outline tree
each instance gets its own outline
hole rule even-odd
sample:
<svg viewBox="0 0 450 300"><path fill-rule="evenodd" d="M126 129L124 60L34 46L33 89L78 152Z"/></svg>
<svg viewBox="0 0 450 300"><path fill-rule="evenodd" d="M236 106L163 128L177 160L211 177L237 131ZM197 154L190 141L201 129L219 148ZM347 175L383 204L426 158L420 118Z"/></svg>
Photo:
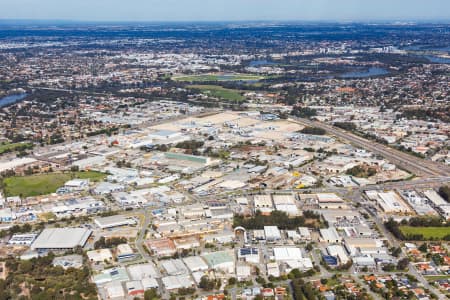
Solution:
<svg viewBox="0 0 450 300"><path fill-rule="evenodd" d="M426 253L428 249L428 244L426 243L422 243L424 244L421 244L418 248L419 251L423 253Z"/></svg>
<svg viewBox="0 0 450 300"><path fill-rule="evenodd" d="M146 290L144 294L144 300L156 300L160 299L160 296L158 294L156 289L152 288L153 289Z"/></svg>
<svg viewBox="0 0 450 300"><path fill-rule="evenodd" d="M393 264L387 264L383 266L382 269L383 271L387 272L391 272L395 271L396 266Z"/></svg>
<svg viewBox="0 0 450 300"><path fill-rule="evenodd" d="M409 260L408 258L402 258L404 259L400 259L397 264L397 269L399 270L403 270L407 269L408 266L410 261Z"/></svg>
<svg viewBox="0 0 450 300"><path fill-rule="evenodd" d="M395 247L391 249L391 252L394 257L399 257L399 256L401 253L401 248L399 247Z"/></svg>
<svg viewBox="0 0 450 300"><path fill-rule="evenodd" d="M209 277L205 275L206 276L201 277L200 284L199 282L199 287L206 291L210 291L214 289L216 285L216 281L214 280L209 279Z"/></svg>
<svg viewBox="0 0 450 300"><path fill-rule="evenodd" d="M326 133L326 132L323 128L314 127L307 126L300 130L301 133L315 135L325 135Z"/></svg>
<svg viewBox="0 0 450 300"><path fill-rule="evenodd" d="M448 202L450 202L450 186L442 186L441 188L440 186L438 193L439 191L439 194L442 198Z"/></svg>
<svg viewBox="0 0 450 300"><path fill-rule="evenodd" d="M231 285L235 285L237 283L237 279L234 277L230 277L228 280L228 284Z"/></svg>

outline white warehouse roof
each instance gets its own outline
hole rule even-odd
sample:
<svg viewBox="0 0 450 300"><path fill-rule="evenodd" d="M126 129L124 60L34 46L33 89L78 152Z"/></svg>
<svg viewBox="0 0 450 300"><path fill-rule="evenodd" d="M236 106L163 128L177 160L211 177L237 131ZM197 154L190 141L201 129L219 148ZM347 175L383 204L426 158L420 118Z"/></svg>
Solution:
<svg viewBox="0 0 450 300"><path fill-rule="evenodd" d="M33 249L72 249L78 246L84 246L92 233L92 231L88 229L82 228L52 228L50 229L44 229L42 232L33 243L31 247Z"/></svg>
<svg viewBox="0 0 450 300"><path fill-rule="evenodd" d="M272 249L274 250L275 261L279 261L298 260L302 260L302 254L300 249L298 248L280 247Z"/></svg>

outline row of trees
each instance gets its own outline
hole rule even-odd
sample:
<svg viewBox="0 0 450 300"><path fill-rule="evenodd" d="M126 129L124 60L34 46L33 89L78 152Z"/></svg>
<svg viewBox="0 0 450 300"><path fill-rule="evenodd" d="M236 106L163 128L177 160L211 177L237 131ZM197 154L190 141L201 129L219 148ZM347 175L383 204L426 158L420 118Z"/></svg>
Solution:
<svg viewBox="0 0 450 300"><path fill-rule="evenodd" d="M320 216L312 212L304 212L303 216L290 217L284 212L275 210L269 215L264 215L258 210L253 217L247 218L241 215L235 215L233 225L235 227L241 226L247 229L261 229L265 226L276 226L281 229L285 230L290 229L295 229L302 226L311 226L311 223L307 223L305 219L313 219L320 220Z"/></svg>
<svg viewBox="0 0 450 300"><path fill-rule="evenodd" d="M400 228L400 226L425 227L449 227L450 224L446 223L443 223L441 219L434 217L415 217L408 220L403 220L399 223L391 218L386 222L384 224L387 230L389 230L397 239L404 240L416 240L414 241L430 240L434 238L430 237L425 238L422 233L408 234L404 234ZM450 235L447 235L440 239L450 241Z"/></svg>
<svg viewBox="0 0 450 300"><path fill-rule="evenodd" d="M314 300L319 299L319 293L313 287L311 283L312 282L306 282L302 279L300 278L296 278L291 281L291 284L293 292L294 300Z"/></svg>
<svg viewBox="0 0 450 300"><path fill-rule="evenodd" d="M323 129L318 127L313 127L307 126L300 130L300 132L306 134L321 135L325 135L326 133L327 132Z"/></svg>
<svg viewBox="0 0 450 300"><path fill-rule="evenodd" d="M317 111L314 109L307 107L294 107L291 112L291 115L302 118L310 118L317 115Z"/></svg>
<svg viewBox="0 0 450 300"><path fill-rule="evenodd" d="M127 239L124 237L114 237L106 239L104 238L106 237L102 237L94 243L94 247L95 249L110 248L114 247L118 245L123 244L127 242Z"/></svg>

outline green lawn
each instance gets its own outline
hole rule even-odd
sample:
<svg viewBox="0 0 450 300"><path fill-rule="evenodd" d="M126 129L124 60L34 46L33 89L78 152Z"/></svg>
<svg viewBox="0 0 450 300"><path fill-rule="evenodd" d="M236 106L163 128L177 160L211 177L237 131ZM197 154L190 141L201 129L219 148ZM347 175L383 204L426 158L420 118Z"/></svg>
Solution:
<svg viewBox="0 0 450 300"><path fill-rule="evenodd" d="M4 143L0 144L0 155L7 152L11 152L22 149L28 149L32 148L33 145L30 143Z"/></svg>
<svg viewBox="0 0 450 300"><path fill-rule="evenodd" d="M437 280L444 279L449 279L450 277L450 275L434 275L426 276L425 274L424 278L430 282L433 282Z"/></svg>
<svg viewBox="0 0 450 300"><path fill-rule="evenodd" d="M26 176L20 176L5 178L3 182L6 196L20 196L25 197L43 195L54 193L59 187L63 186L65 182L74 178L85 179L91 179L91 181L98 181L103 180L106 176L106 174L98 172L88 171L86 172L78 172L56 173L43 174Z"/></svg>
<svg viewBox="0 0 450 300"><path fill-rule="evenodd" d="M423 235L425 239L443 239L445 236L450 235L450 227L420 227L404 226L400 226L400 229L405 236L417 234L421 234Z"/></svg>
<svg viewBox="0 0 450 300"><path fill-rule="evenodd" d="M197 89L201 90L202 93L210 96L233 101L241 101L245 100L245 97L241 94L242 92L238 90L224 88L220 86L212 85L191 85L187 88L193 89Z"/></svg>
<svg viewBox="0 0 450 300"><path fill-rule="evenodd" d="M244 81L261 80L267 78L264 76L249 74L241 74L235 73L237 74L204 74L196 75L176 76L171 79L178 81L194 82L211 81Z"/></svg>

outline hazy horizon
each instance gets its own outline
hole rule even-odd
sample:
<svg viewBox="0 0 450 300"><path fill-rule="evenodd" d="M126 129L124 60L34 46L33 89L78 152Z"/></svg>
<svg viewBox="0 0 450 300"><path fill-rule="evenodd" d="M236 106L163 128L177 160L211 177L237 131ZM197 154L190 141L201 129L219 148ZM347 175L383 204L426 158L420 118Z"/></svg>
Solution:
<svg viewBox="0 0 450 300"><path fill-rule="evenodd" d="M76 1L48 0L16 0L1 4L0 19L6 21L88 22L110 22L114 23L127 22L260 22L368 22L380 21L389 22L393 21L428 22L433 21L440 22L450 20L450 1L440 0L394 0L363 1L359 0L283 0L279 1L271 0L133 0L126 1L114 0L80 0Z"/></svg>

